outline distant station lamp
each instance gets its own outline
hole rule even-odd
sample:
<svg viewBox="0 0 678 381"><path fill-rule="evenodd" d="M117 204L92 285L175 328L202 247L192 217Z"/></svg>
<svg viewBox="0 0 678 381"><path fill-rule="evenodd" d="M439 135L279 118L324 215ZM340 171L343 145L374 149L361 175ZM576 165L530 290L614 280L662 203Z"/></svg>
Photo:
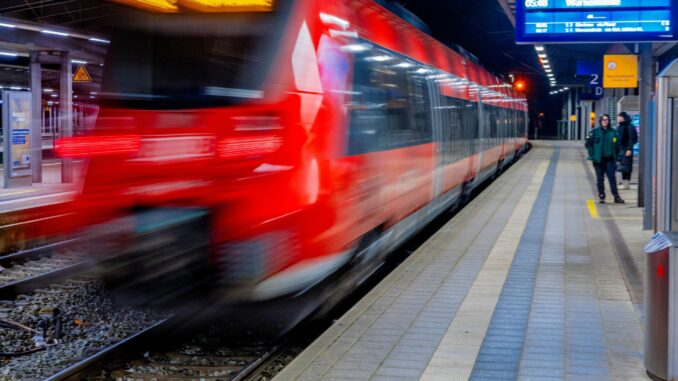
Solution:
<svg viewBox="0 0 678 381"><path fill-rule="evenodd" d="M525 90L526 85L524 81L520 80L517 80L514 85L517 90L521 91Z"/></svg>

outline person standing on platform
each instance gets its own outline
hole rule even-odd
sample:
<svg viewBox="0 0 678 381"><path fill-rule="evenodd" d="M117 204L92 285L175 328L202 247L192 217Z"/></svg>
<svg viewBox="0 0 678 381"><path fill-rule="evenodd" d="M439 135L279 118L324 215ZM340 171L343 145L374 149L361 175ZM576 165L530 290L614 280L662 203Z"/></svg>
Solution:
<svg viewBox="0 0 678 381"><path fill-rule="evenodd" d="M621 112L617 117L617 121L619 125L617 129L617 134L619 145L619 164L618 169L622 176L622 189L630 189L630 182L633 166L633 148L638 139L638 135L636 129L631 123L631 117L625 112Z"/></svg>
<svg viewBox="0 0 678 381"><path fill-rule="evenodd" d="M624 203L624 201L619 195L615 178L617 163L618 141L616 131L610 127L610 116L604 113L600 118L600 126L591 130L586 141L586 146L589 155L588 160L592 160L596 174L599 197L599 202L604 204L606 197L604 183L604 177L607 176L608 180L615 203Z"/></svg>

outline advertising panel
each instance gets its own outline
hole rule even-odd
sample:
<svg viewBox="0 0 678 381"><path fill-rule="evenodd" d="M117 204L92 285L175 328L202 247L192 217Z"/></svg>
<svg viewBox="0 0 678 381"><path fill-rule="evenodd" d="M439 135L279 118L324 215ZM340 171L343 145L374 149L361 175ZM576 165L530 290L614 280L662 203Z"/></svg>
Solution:
<svg viewBox="0 0 678 381"><path fill-rule="evenodd" d="M27 92L11 91L7 91L2 94L3 102L2 106L3 124L4 158L5 168L11 169L6 173L10 178L26 176L31 176L30 143L30 133L32 120L31 111L31 93Z"/></svg>

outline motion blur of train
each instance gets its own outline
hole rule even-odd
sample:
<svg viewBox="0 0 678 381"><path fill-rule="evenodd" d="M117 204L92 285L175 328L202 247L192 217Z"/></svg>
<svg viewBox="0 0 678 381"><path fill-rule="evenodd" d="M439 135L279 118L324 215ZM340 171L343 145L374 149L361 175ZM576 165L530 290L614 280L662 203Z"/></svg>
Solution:
<svg viewBox="0 0 678 381"><path fill-rule="evenodd" d="M180 284L173 276L186 276L207 288L210 300L228 303L258 303L279 301L283 307L331 279L345 290L356 286L380 264L388 253L527 150L527 102L521 94L465 56L450 49L372 0L266 0L220 1L198 0L119 0L108 5L112 25L101 94L101 108L92 134L60 139L56 152L64 158L86 158L87 169L77 201L76 226L85 233L115 283L125 286L151 284L138 289L165 295ZM338 292L336 287L319 296L319 303Z"/></svg>

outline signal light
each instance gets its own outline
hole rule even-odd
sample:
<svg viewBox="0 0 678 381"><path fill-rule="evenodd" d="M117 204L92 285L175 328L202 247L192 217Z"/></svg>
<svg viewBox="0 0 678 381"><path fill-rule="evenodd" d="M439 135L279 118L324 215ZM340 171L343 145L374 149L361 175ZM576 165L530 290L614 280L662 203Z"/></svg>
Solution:
<svg viewBox="0 0 678 381"><path fill-rule="evenodd" d="M518 90L524 90L525 88L525 83L522 81L516 81L515 84L515 88Z"/></svg>

